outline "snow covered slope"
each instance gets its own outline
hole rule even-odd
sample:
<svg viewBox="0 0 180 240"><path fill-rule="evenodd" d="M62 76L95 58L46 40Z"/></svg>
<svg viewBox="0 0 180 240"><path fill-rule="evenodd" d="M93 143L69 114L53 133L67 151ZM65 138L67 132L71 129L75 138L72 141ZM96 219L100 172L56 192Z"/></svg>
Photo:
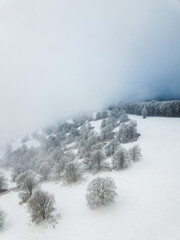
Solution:
<svg viewBox="0 0 180 240"><path fill-rule="evenodd" d="M154 117L145 119L135 116L131 116L132 119L136 119L138 124L138 129L141 134L138 143L142 149L143 159L139 162L134 164L128 169L121 171L103 172L97 175L105 176L112 176L117 185L118 196L114 204L95 210L90 210L86 205L85 195L87 186L89 182L94 176L88 175L82 183L68 187L53 183L44 184L43 188L55 194L57 208L61 213L62 217L59 222L55 227L50 227L30 225L25 205L21 206L18 204L19 200L16 191L0 197L0 205L7 213L7 220L8 224L2 233L0 233L0 239L5 240L69 240L153 240L180 240L180 138L180 119L176 118L162 118Z"/></svg>

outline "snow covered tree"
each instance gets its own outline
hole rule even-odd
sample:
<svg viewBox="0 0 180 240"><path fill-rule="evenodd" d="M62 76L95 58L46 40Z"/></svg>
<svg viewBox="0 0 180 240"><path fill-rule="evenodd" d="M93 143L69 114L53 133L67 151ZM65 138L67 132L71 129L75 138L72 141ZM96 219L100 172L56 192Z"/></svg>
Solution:
<svg viewBox="0 0 180 240"><path fill-rule="evenodd" d="M125 113L121 115L120 116L120 123L129 121L129 118L127 114Z"/></svg>
<svg viewBox="0 0 180 240"><path fill-rule="evenodd" d="M97 177L89 183L86 196L88 206L93 209L114 201L114 199L117 195L116 191L116 187L115 183L113 179L109 177L101 178L103 177Z"/></svg>
<svg viewBox="0 0 180 240"><path fill-rule="evenodd" d="M135 145L129 149L129 153L130 157L133 162L140 160L142 156L141 154L141 150L139 146L137 145Z"/></svg>
<svg viewBox="0 0 180 240"><path fill-rule="evenodd" d="M106 125L110 125L113 129L114 128L117 126L118 118L114 116L109 116L107 120L107 121Z"/></svg>
<svg viewBox="0 0 180 240"><path fill-rule="evenodd" d="M129 159L130 161L128 153L126 149L122 147L120 147L115 153L113 157L112 164L114 169L118 170L121 169L127 168L129 166L130 162Z"/></svg>
<svg viewBox="0 0 180 240"><path fill-rule="evenodd" d="M103 169L104 169L105 165L105 157L101 150L95 150L92 154L90 158L86 159L85 165L86 163L86 169L88 169L92 171L99 171Z"/></svg>
<svg viewBox="0 0 180 240"><path fill-rule="evenodd" d="M100 136L101 140L103 141L107 139L112 135L112 131L113 129L111 125L107 125L107 126L101 129Z"/></svg>
<svg viewBox="0 0 180 240"><path fill-rule="evenodd" d="M72 162L68 163L65 167L63 177L67 183L77 182L82 176L82 170L80 166L81 165L75 162Z"/></svg>
<svg viewBox="0 0 180 240"><path fill-rule="evenodd" d="M18 188L20 188L24 182L25 180L28 176L32 176L34 174L32 170L28 170L28 171L21 172L16 178L15 181Z"/></svg>
<svg viewBox="0 0 180 240"><path fill-rule="evenodd" d="M120 144L117 140L113 139L105 146L105 154L106 156L110 156L114 155L114 154L118 148L119 148Z"/></svg>
<svg viewBox="0 0 180 240"><path fill-rule="evenodd" d="M31 215L32 221L37 223L43 221L43 220L51 218L53 213L55 210L55 200L53 195L40 189L37 189L28 201L28 209Z"/></svg>
<svg viewBox="0 0 180 240"><path fill-rule="evenodd" d="M3 228L5 220L6 215L4 211L0 209L0 230Z"/></svg>
<svg viewBox="0 0 180 240"><path fill-rule="evenodd" d="M139 136L137 132L137 122L133 120L132 120L127 123L122 123L120 126L119 130L116 135L117 140L121 143L127 143L132 141L137 140L138 136Z"/></svg>
<svg viewBox="0 0 180 240"><path fill-rule="evenodd" d="M144 108L143 108L141 113L144 119L145 118L146 118L148 114L146 107L144 105Z"/></svg>
<svg viewBox="0 0 180 240"><path fill-rule="evenodd" d="M54 175L56 175L54 176L60 178L64 170L65 166L65 164L69 161L65 161L68 159L66 157L62 157L59 161L60 162L56 163L52 170Z"/></svg>
<svg viewBox="0 0 180 240"><path fill-rule="evenodd" d="M0 173L0 192L2 192L6 190L7 190L8 185L8 181L4 175Z"/></svg>
<svg viewBox="0 0 180 240"><path fill-rule="evenodd" d="M103 119L101 123L101 128L104 128L105 127L107 123L106 119Z"/></svg>
<svg viewBox="0 0 180 240"><path fill-rule="evenodd" d="M39 172L43 180L47 180L50 173L51 168L50 167L48 163L46 162L42 163L42 165L40 167Z"/></svg>
<svg viewBox="0 0 180 240"><path fill-rule="evenodd" d="M37 184L37 181L35 175L30 175L26 177L23 182L21 186L19 196L22 201L22 202L26 202L32 195L35 188Z"/></svg>

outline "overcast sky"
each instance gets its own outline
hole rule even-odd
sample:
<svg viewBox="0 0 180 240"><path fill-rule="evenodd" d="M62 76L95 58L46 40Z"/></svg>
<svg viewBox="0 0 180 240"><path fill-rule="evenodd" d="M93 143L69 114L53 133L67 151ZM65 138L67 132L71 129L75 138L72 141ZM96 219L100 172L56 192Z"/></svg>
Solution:
<svg viewBox="0 0 180 240"><path fill-rule="evenodd" d="M9 138L50 122L84 110L93 111L100 108L106 104L124 99L130 99L134 100L153 97L166 94L173 97L180 97L180 2L176 0L25 0L0 0L0 144Z"/></svg>

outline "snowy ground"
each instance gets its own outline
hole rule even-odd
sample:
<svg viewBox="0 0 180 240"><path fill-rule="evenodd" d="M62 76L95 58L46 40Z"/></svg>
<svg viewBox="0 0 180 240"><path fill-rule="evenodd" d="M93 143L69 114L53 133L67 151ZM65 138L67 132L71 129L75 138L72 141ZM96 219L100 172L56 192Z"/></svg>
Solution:
<svg viewBox="0 0 180 240"><path fill-rule="evenodd" d="M104 176L112 176L117 184L118 196L114 204L95 210L90 210L86 205L85 197L87 184L95 176L90 176L86 177L85 181L76 185L69 187L62 186L58 184L49 183L44 185L43 188L55 194L56 200L57 208L61 213L62 217L59 222L54 228L50 227L30 225L25 205L21 206L17 203L19 202L16 191L0 197L0 205L7 213L7 220L8 224L4 230L0 235L0 239L5 240L60 240L135 240L180 240L180 138L180 119L176 118L158 118L152 117L145 120L137 116L130 116L138 121L138 130L142 134L138 142L142 149L143 159L126 170L98 174Z"/></svg>

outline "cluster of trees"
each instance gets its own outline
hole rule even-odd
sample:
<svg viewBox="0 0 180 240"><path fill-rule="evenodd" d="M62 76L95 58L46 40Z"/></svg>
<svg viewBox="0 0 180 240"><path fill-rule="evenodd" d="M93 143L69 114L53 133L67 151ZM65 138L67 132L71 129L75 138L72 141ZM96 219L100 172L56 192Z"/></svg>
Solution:
<svg viewBox="0 0 180 240"><path fill-rule="evenodd" d="M33 191L33 187L37 184L37 180L41 180L44 181L55 178L61 178L70 183L80 180L84 171L88 171L95 172L106 169L110 167L107 163L106 158L114 155L116 151L120 148L120 144L136 141L139 136L137 129L137 124L135 120L130 120L124 110L120 110L117 108L112 108L111 110L100 112L96 114L96 119L103 118L101 122L101 128L99 133L95 132L90 120L88 120L93 118L89 116L84 116L75 119L71 122L62 123L56 126L47 128L44 130L48 137L44 137L39 147L35 148L33 147L29 148L24 144L13 152L11 146L8 146L4 158L4 165L13 169L12 176L12 180L15 181L21 193L20 194L22 201L27 201L27 199L31 197ZM77 152L71 151L69 143L70 145L77 149ZM78 163L77 159L83 159L81 164ZM25 185L21 185L23 181Z"/></svg>
<svg viewBox="0 0 180 240"><path fill-rule="evenodd" d="M139 136L137 129L137 125L136 121L131 120L123 109L116 107L112 107L107 110L97 113L94 120L92 115L79 116L71 121L60 123L54 126L50 126L43 129L43 135L34 132L32 135L41 142L41 146L34 148L35 147L28 148L25 144L13 151L9 144L3 160L4 166L13 168L12 179L16 184L19 191L19 197L22 203L26 202L33 221L38 222L51 217L56 208L54 206L55 202L53 196L39 189L40 182L56 178L61 179L69 184L74 183L81 180L85 171L96 173L103 170L113 169L117 170L127 168L131 163L139 160L141 156L141 149L136 145L127 150L121 144L136 141ZM113 201L116 195L115 189L115 185L112 179L108 178L96 178L89 184L87 192L87 202L90 207L94 208L107 203ZM95 132L91 124L92 120L97 121L101 120L101 127L99 132ZM7 181L4 177L0 175L0 191L4 191L7 187ZM23 138L22 143L28 142L28 135ZM111 156L111 161L107 160Z"/></svg>
<svg viewBox="0 0 180 240"><path fill-rule="evenodd" d="M124 110L129 114L132 114L141 115L144 107L146 108L148 116L155 116L174 117L180 117L180 100L173 100L171 101L157 101L139 102L120 102L117 106L113 106L109 107L110 109L114 108L118 108L119 110L123 109Z"/></svg>

